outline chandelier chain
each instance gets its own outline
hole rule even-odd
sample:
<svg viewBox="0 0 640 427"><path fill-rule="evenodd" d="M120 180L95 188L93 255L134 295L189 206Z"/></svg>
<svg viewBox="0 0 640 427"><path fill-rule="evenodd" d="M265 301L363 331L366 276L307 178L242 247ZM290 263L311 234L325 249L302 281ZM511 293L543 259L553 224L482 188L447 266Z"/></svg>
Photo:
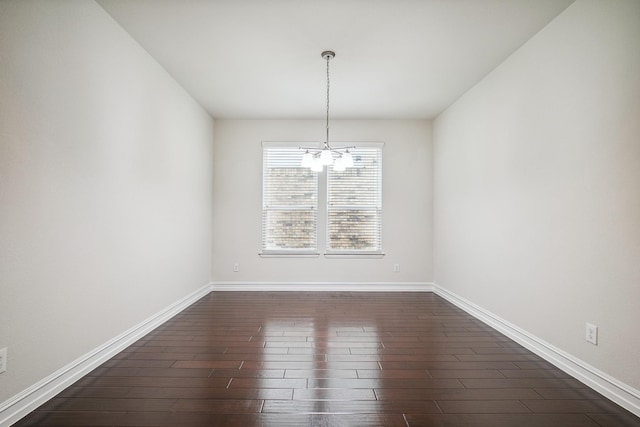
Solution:
<svg viewBox="0 0 640 427"><path fill-rule="evenodd" d="M329 107L330 85L330 81L329 64L331 57L327 55L326 57L327 79L327 103L326 124L326 143L328 146L329 142Z"/></svg>

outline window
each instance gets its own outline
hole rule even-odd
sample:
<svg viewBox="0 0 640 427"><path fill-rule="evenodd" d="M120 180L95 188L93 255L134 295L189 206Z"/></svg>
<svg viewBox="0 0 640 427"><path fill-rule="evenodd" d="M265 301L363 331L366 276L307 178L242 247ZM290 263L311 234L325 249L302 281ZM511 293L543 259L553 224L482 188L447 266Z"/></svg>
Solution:
<svg viewBox="0 0 640 427"><path fill-rule="evenodd" d="M316 173L300 165L301 153L298 147L277 147L265 145L263 149L263 188L262 253L266 254L271 253L317 253L317 230L318 178Z"/></svg>
<svg viewBox="0 0 640 427"><path fill-rule="evenodd" d="M354 166L342 172L335 172L331 167L325 168L326 179L319 180L319 174L301 166L302 153L298 146L265 142L263 148L262 255L318 255L318 247L324 247L327 255L382 255L382 143L363 144L351 150ZM319 193L326 202L326 208L319 213L318 208ZM323 229L319 243L319 228Z"/></svg>
<svg viewBox="0 0 640 427"><path fill-rule="evenodd" d="M382 228L382 151L381 147L362 147L351 150L355 166L342 172L336 172L329 168L327 176L327 253L382 253Z"/></svg>

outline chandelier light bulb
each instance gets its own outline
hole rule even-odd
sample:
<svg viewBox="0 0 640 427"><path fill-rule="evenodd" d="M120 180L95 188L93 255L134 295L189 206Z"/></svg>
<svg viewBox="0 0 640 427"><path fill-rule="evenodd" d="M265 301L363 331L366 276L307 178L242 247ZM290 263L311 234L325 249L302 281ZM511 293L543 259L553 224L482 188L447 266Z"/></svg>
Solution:
<svg viewBox="0 0 640 427"><path fill-rule="evenodd" d="M333 162L333 157L330 149L326 147L322 150L320 157L320 160L322 165L331 165Z"/></svg>
<svg viewBox="0 0 640 427"><path fill-rule="evenodd" d="M307 149L302 158L301 166L304 167L311 167L313 163L313 154L308 151Z"/></svg>
<svg viewBox="0 0 640 427"><path fill-rule="evenodd" d="M352 154L350 153L348 149L347 149L345 153L341 157L344 163L345 167L349 167L349 168L354 166Z"/></svg>
<svg viewBox="0 0 640 427"><path fill-rule="evenodd" d="M336 159L333 165L333 170L337 172L340 172L345 171L345 164L344 160L342 156L340 156L340 157Z"/></svg>
<svg viewBox="0 0 640 427"><path fill-rule="evenodd" d="M322 172L323 169L323 165L320 159L321 158L315 157L317 158L313 158L311 166L311 170L315 172Z"/></svg>

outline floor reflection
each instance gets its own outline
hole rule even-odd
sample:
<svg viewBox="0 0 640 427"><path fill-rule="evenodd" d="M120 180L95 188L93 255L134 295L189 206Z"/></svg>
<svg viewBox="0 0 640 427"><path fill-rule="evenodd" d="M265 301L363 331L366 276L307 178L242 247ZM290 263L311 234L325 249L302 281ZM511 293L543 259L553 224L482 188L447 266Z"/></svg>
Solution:
<svg viewBox="0 0 640 427"><path fill-rule="evenodd" d="M360 312L354 315L350 299L332 300L330 304L311 304L301 299L288 306L286 315L266 318L261 326L261 337L266 340L261 367L267 370L285 368L282 385L293 385L286 380L305 380L304 388L300 382L295 385L291 402L279 402L265 401L263 412L271 411L314 414L342 414L362 412L377 413L375 390L383 380L381 375L371 375L372 371L380 371L379 352L383 347L378 331L378 322L374 314L364 319ZM263 388L275 383L264 379L259 383Z"/></svg>

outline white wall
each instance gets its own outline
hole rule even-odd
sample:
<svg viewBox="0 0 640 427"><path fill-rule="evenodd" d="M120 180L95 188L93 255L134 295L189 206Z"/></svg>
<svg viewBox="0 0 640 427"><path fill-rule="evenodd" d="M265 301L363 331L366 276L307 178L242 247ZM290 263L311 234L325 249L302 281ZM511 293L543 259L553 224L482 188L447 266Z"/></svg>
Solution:
<svg viewBox="0 0 640 427"><path fill-rule="evenodd" d="M211 192L212 120L158 64L93 1L2 1L0 11L0 348L9 347L8 371L0 375L0 403L209 282L211 259Z"/></svg>
<svg viewBox="0 0 640 427"><path fill-rule="evenodd" d="M631 386L640 390L640 309L640 115L640 1L578 0L467 94L434 121L434 192L435 278L436 283ZM585 342L585 321L600 326L599 346Z"/></svg>
<svg viewBox="0 0 640 427"><path fill-rule="evenodd" d="M420 120L392 121L331 121L331 140L348 142L381 141L385 143L383 150L383 249L386 255L383 259L327 259L322 256L315 258L261 258L259 254L261 242L262 164L262 141L322 141L326 124L321 120L216 120L214 158L214 213L213 280L220 282L422 282L432 281L432 184L432 169L431 122ZM240 271L234 274L232 265L237 261L240 265ZM400 264L400 273L393 273L394 263ZM318 210L324 210L320 202Z"/></svg>

